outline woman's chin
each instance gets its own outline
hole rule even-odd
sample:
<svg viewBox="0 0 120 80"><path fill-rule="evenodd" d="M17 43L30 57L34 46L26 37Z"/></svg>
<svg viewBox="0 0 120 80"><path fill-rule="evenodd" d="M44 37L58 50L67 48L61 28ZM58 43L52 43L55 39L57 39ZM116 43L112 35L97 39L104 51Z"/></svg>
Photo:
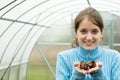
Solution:
<svg viewBox="0 0 120 80"><path fill-rule="evenodd" d="M96 47L90 46L92 47L84 47L85 49L89 51L94 49Z"/></svg>

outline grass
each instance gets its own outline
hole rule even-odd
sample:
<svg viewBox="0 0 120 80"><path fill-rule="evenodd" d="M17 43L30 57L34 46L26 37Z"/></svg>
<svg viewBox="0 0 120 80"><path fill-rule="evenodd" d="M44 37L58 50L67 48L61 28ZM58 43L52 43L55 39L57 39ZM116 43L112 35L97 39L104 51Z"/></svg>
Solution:
<svg viewBox="0 0 120 80"><path fill-rule="evenodd" d="M41 66L39 65L35 66L37 65L31 66L31 64L28 68L27 80L54 80L54 78L52 74L48 68L47 66ZM55 68L54 69L55 71Z"/></svg>

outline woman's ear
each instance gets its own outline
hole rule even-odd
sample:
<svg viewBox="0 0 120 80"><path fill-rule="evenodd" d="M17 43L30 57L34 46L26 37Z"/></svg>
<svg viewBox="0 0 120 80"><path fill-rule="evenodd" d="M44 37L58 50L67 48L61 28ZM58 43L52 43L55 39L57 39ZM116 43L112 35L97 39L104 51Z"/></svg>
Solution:
<svg viewBox="0 0 120 80"><path fill-rule="evenodd" d="M77 33L74 29L74 37L77 38Z"/></svg>

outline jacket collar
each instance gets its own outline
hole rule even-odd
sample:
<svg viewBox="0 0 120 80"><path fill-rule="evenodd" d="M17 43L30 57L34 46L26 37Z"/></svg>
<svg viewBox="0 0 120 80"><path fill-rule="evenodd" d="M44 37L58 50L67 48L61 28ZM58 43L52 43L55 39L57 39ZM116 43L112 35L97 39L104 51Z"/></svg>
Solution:
<svg viewBox="0 0 120 80"><path fill-rule="evenodd" d="M100 51L101 53L100 49L100 48L101 47L97 46L92 50L89 51L85 49L81 46L79 46L78 49L78 54L83 58L86 60L95 60L99 58L101 54Z"/></svg>

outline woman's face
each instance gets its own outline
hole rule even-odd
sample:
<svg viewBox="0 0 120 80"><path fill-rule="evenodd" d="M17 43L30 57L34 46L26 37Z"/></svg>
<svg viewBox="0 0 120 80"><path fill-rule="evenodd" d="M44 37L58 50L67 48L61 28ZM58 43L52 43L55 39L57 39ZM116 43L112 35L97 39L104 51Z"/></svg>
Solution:
<svg viewBox="0 0 120 80"><path fill-rule="evenodd" d="M78 29L76 33L75 34L76 39L77 38L79 45L80 45L87 50L91 50L95 48L97 44L98 45L100 43L101 39L103 36L102 31L101 33L100 28L86 18L80 23L80 24Z"/></svg>

